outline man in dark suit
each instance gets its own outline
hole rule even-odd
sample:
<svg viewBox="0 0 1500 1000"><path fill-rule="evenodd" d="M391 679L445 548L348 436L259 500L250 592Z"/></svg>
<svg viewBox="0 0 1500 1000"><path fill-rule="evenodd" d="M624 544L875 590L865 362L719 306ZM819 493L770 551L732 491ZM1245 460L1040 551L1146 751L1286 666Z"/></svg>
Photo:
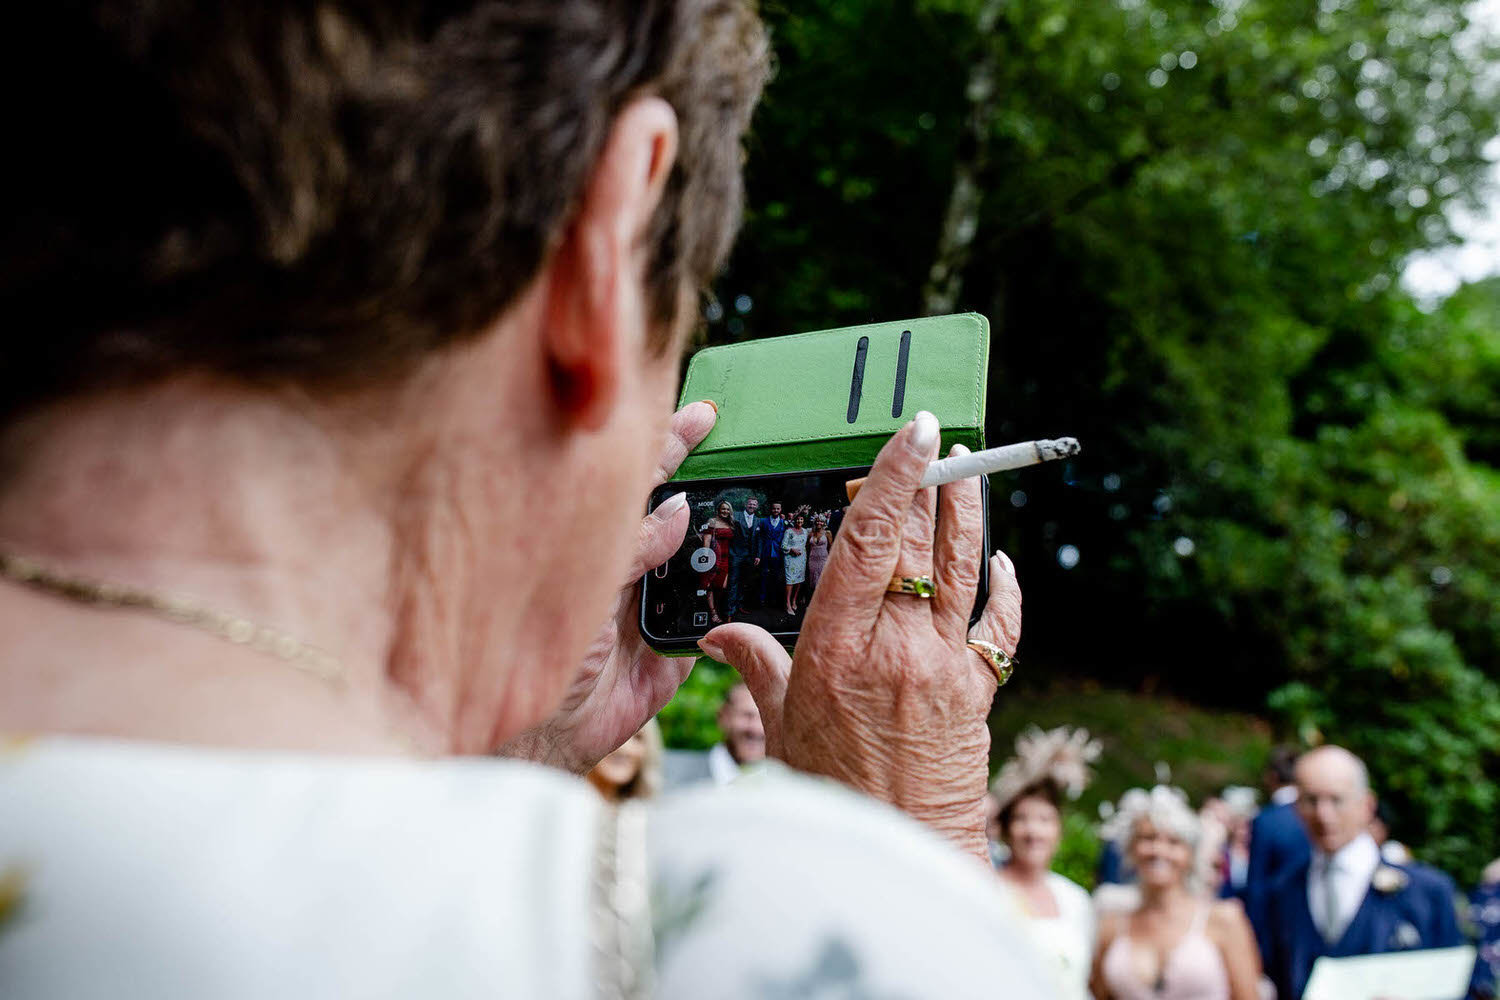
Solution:
<svg viewBox="0 0 1500 1000"><path fill-rule="evenodd" d="M1478 953L1469 993L1470 1000L1491 1000L1500 995L1500 860L1488 865L1481 877L1481 883L1469 896L1469 918L1477 933L1476 942Z"/></svg>
<svg viewBox="0 0 1500 1000"><path fill-rule="evenodd" d="M1295 783L1295 766L1299 755L1294 747L1284 745L1273 748L1268 764L1265 783L1269 796L1269 804L1256 815L1251 826L1248 867L1243 898L1247 915L1255 932L1264 963L1269 963L1270 931L1268 912L1270 891L1283 874L1305 863L1311 850L1305 830L1296 810L1297 790Z"/></svg>
<svg viewBox="0 0 1500 1000"><path fill-rule="evenodd" d="M1300 1000L1314 962L1321 956L1340 957L1456 946L1464 942L1458 929L1453 882L1437 870L1420 865L1392 865L1384 862L1368 828L1376 806L1364 764L1347 750L1329 745L1304 754L1297 764L1298 810L1313 848L1310 860L1288 872L1272 887L1269 900L1270 958L1266 968L1282 1000Z"/></svg>
<svg viewBox="0 0 1500 1000"><path fill-rule="evenodd" d="M766 605L768 585L773 598L782 595L785 584L783 561L784 557L781 547L786 525L782 515L782 504L773 500L770 504L770 516L761 518L758 523L758 549L756 562L760 571L760 598L762 605Z"/></svg>
<svg viewBox="0 0 1500 1000"><path fill-rule="evenodd" d="M757 553L758 498L750 497L744 502L744 511L731 517L734 530L729 549L730 565L728 592L728 612L731 619L736 615L742 605L744 593L748 589L754 572Z"/></svg>

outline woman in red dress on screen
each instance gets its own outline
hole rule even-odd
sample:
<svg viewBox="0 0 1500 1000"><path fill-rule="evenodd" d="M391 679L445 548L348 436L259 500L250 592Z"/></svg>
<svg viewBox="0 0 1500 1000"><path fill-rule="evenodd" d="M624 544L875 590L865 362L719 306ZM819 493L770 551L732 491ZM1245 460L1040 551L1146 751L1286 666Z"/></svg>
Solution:
<svg viewBox="0 0 1500 1000"><path fill-rule="evenodd" d="M717 609L724 601L728 584L729 566L729 549L734 530L732 522L733 509L728 500L720 500L716 515L700 529L700 540L703 547L711 548L715 557L714 565L710 570L699 574L701 587L707 591L711 621L716 625L723 621Z"/></svg>

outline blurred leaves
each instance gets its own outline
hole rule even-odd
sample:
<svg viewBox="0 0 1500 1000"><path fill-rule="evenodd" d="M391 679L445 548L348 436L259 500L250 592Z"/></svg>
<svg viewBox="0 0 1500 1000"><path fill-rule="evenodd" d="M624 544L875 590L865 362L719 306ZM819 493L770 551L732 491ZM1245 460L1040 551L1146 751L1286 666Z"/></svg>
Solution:
<svg viewBox="0 0 1500 1000"><path fill-rule="evenodd" d="M673 748L707 750L724 738L717 724L718 712L730 688L739 681L738 674L730 667L707 658L699 657L687 679L672 700L658 715L665 744Z"/></svg>
<svg viewBox="0 0 1500 1000"><path fill-rule="evenodd" d="M717 299L755 304L710 318L710 343L917 315L957 175L973 175L981 191L956 303L989 315L994 330L988 423L991 441L1075 434L1087 451L1069 467L994 478L994 540L1014 555L1027 591L1027 654L1107 682L1148 688L1158 683L1209 704L1276 712L1288 730L1346 743L1369 760L1404 839L1463 878L1495 852L1500 743L1496 685L1500 678L1500 414L1500 283L1471 286L1428 315L1395 289L1403 259L1451 238L1444 210L1477 200L1500 107L1484 65L1495 53L1467 29L1463 5L1435 0L1120 0L1080 5L1054 0L801 0L763 4L780 65L751 137L748 222ZM979 63L994 66L990 97L969 93ZM1058 563L1063 545L1077 548L1075 568ZM988 108L977 143L971 114Z"/></svg>

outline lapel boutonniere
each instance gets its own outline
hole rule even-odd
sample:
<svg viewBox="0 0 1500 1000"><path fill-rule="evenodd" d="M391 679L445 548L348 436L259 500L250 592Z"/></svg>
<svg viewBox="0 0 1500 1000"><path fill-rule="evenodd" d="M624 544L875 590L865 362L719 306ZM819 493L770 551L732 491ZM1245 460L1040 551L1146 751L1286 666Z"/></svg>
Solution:
<svg viewBox="0 0 1500 1000"><path fill-rule="evenodd" d="M1405 889L1409 882L1407 874L1400 869L1390 865L1382 864L1375 871L1372 878L1372 886L1379 892L1386 895L1397 893Z"/></svg>
<svg viewBox="0 0 1500 1000"><path fill-rule="evenodd" d="M1400 951L1420 948L1422 944L1421 934L1415 926L1409 922L1403 921L1398 924L1393 933L1388 947L1392 950Z"/></svg>

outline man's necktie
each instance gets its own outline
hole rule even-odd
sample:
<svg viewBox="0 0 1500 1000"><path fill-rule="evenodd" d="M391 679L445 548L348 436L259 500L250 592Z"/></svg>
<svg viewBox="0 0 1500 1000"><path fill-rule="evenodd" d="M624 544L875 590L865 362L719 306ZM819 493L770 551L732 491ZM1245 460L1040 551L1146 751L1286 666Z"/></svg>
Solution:
<svg viewBox="0 0 1500 1000"><path fill-rule="evenodd" d="M1340 910L1335 881L1337 867L1333 859L1328 859L1323 868L1321 883L1323 907L1323 935L1328 944L1333 944L1337 942Z"/></svg>

